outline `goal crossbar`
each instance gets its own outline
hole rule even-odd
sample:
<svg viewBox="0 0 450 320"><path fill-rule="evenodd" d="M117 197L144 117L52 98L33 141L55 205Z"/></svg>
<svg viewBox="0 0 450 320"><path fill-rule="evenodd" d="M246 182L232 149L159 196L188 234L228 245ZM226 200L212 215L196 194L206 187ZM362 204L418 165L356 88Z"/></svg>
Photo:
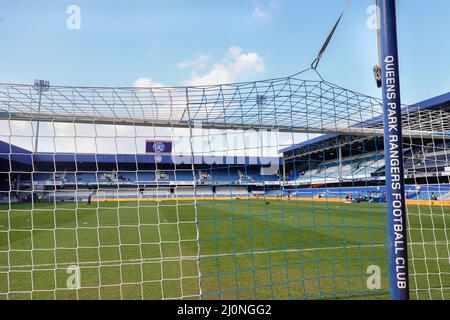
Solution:
<svg viewBox="0 0 450 320"><path fill-rule="evenodd" d="M111 118L105 117L99 118L83 116L68 116L61 114L40 113L38 114L33 113L9 114L0 115L0 120L19 121L31 121L42 122L65 123L94 124L113 125L171 128L200 128L205 129L228 130L259 131L289 132L294 133L317 134L359 135L368 136L384 136L384 129L365 127L338 127L334 126L312 127L299 127L279 126L259 124L228 123L224 122L190 121L170 121L143 119ZM404 137L417 138L440 138L446 140L450 140L450 132L413 130L407 128L403 130Z"/></svg>

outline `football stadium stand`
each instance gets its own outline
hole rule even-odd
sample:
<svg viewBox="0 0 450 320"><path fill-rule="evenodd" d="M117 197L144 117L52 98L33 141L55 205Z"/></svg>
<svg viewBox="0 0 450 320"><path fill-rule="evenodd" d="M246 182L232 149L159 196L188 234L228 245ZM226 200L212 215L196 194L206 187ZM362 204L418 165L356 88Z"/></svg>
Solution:
<svg viewBox="0 0 450 320"><path fill-rule="evenodd" d="M278 159L248 158L233 158L232 164L221 163L217 164L195 163L193 172L191 163L176 164L169 154L158 158L154 155L63 154L37 153L0 141L0 160L2 164L2 186L0 202L17 201L30 201L33 197L30 192L43 194L45 199L65 200L94 198L98 199L155 198L224 197L264 195L270 197L316 197L344 199L351 194L354 199L367 197L374 201L383 201L385 172L384 147L382 137L331 134L321 136L281 150L282 157ZM406 178L411 187L406 189L409 200L449 200L450 152L450 142L444 137L404 140L404 158ZM423 110L449 110L449 94L419 103L408 108L419 113ZM280 171L274 174L263 174L263 164L272 161L279 162ZM381 119L375 118L369 121L373 127L380 126ZM409 113L408 121L413 117Z"/></svg>

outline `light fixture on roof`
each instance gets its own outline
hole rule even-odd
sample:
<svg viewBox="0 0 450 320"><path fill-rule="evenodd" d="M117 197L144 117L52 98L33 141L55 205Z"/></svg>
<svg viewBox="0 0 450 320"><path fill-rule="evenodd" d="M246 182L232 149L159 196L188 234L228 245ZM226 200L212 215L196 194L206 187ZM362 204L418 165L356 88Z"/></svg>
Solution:
<svg viewBox="0 0 450 320"><path fill-rule="evenodd" d="M44 92L49 90L50 86L50 82L46 80L42 80L36 79L35 80L33 87L34 89L40 93Z"/></svg>

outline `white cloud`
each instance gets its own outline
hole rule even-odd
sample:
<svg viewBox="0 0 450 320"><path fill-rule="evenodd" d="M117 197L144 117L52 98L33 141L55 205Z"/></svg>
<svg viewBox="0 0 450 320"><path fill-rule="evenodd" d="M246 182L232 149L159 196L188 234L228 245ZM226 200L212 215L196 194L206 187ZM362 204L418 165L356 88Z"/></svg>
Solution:
<svg viewBox="0 0 450 320"><path fill-rule="evenodd" d="M271 21L274 14L278 11L281 6L282 0L254 0L254 8L250 19L249 19L251 23L267 23Z"/></svg>
<svg viewBox="0 0 450 320"><path fill-rule="evenodd" d="M265 71L265 66L261 57L255 52L244 53L240 47L236 46L231 46L228 50L224 59L219 63L214 64L214 65L210 71L204 74L200 74L196 71L193 71L190 78L186 82L187 85L207 85L225 83L229 83L239 81L248 76L255 73L261 73Z"/></svg>
<svg viewBox="0 0 450 320"><path fill-rule="evenodd" d="M267 12L264 11L260 6L256 6L254 9L252 17L252 21L267 21L271 19L271 15Z"/></svg>
<svg viewBox="0 0 450 320"><path fill-rule="evenodd" d="M191 59L184 61L181 62L177 64L177 67L181 69L184 68L192 67L201 68L205 68L208 61L209 62L211 58L211 56L209 55L201 54L203 55L199 55Z"/></svg>
<svg viewBox="0 0 450 320"><path fill-rule="evenodd" d="M141 88L160 87L164 87L164 85L162 83L156 82L149 78L138 78L133 84L134 87Z"/></svg>

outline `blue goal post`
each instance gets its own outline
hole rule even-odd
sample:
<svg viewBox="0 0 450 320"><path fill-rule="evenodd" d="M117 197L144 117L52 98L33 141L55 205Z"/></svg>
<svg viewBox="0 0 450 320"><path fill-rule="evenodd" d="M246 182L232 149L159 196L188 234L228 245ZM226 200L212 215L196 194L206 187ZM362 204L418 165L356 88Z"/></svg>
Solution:
<svg viewBox="0 0 450 320"><path fill-rule="evenodd" d="M407 222L405 194L402 123L400 85L396 17L396 0L380 0L378 2L380 13L380 41L383 102L384 142L386 166L387 210L388 218L389 250L389 270L391 298L395 300L409 300L408 262L407 245Z"/></svg>

